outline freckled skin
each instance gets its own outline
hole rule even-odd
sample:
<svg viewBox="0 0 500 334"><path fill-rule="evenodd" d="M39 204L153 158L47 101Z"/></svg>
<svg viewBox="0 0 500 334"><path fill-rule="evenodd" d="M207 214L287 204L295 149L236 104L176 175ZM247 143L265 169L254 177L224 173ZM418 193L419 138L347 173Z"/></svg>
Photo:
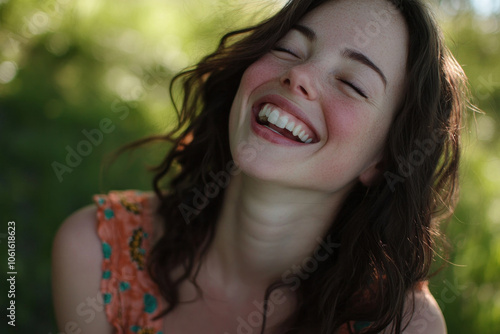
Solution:
<svg viewBox="0 0 500 334"><path fill-rule="evenodd" d="M244 172L257 178L285 185L301 187L330 193L348 189L358 178L368 184L377 174L376 166L380 159L387 133L401 99L407 53L407 29L403 18L388 1L352 1L342 0L325 4L308 14L300 23L314 31L317 36L315 41L310 42L300 32L293 30L277 44L292 50L298 57L282 52L272 51L250 66L244 74L231 109L230 122L230 142L233 156ZM318 132L320 143L298 147L286 147L271 143L255 135L250 128L250 111L253 104L258 98L270 93L279 94L292 102L302 109ZM387 79L387 88L376 72L367 66L341 56L341 52L345 47L364 54L381 69ZM251 160L241 158L238 143L255 139L266 147ZM353 81L367 92L368 100L339 80L346 78ZM360 42L359 31L367 37Z"/></svg>

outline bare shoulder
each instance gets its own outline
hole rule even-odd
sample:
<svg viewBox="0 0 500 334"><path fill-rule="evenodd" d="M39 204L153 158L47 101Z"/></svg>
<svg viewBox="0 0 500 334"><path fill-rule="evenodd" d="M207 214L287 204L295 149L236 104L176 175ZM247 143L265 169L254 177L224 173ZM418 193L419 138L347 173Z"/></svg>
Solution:
<svg viewBox="0 0 500 334"><path fill-rule="evenodd" d="M414 301L414 310L413 315L407 327L403 332L405 334L418 334L422 333L431 334L446 334L447 332L445 320L439 306L426 285L425 285L419 290L415 291L414 297L408 297L407 309L411 310L412 301Z"/></svg>
<svg viewBox="0 0 500 334"><path fill-rule="evenodd" d="M52 255L52 280L53 300L58 328L64 332L95 333L112 333L112 328L106 318L104 307L100 291L100 282L102 275L101 267L103 258L101 243L97 234L97 228L96 207L92 205L79 210L65 220L57 232L53 242Z"/></svg>

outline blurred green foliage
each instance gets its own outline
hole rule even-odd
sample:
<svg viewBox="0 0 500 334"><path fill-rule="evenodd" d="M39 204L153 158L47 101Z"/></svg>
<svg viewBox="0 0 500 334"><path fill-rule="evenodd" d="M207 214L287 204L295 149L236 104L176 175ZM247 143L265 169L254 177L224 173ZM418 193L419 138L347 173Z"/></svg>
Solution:
<svg viewBox="0 0 500 334"><path fill-rule="evenodd" d="M126 154L109 168L102 168L106 157L122 145L147 135L165 133L175 121L167 86L173 75L213 49L222 34L272 12L281 1L192 0L178 1L94 1L57 0L40 2L34 0L0 1L0 114L1 152L0 195L2 226L0 230L0 261L6 265L6 222L16 220L17 279L16 284L17 328L18 332L57 333L52 310L50 280L50 255L52 238L65 217L90 202L91 195L113 189L151 189L150 175L143 166L155 164L168 147L159 146ZM447 230L452 248L450 264L431 280L431 288L445 315L450 333L497 333L500 325L500 141L497 135L500 103L500 37L498 16L480 17L467 10L462 12L445 1L447 10L440 12L439 19L443 25L450 47L469 77L475 102L486 114L470 113L465 131L461 202ZM6 284L0 284L0 308L6 309ZM0 328L7 328L4 316ZM68 155L75 150L80 158Z"/></svg>

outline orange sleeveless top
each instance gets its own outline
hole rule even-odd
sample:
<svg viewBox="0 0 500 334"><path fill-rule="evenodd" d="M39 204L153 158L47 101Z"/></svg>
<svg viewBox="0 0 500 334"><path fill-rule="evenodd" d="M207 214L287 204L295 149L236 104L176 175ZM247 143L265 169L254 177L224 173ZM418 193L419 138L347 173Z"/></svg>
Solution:
<svg viewBox="0 0 500 334"><path fill-rule="evenodd" d="M153 213L150 206L150 196L136 191L124 191L122 192L111 192L107 195L95 195L94 200L97 206L97 232L102 244L102 249L104 257L102 265L102 277L100 288L105 306L106 315L109 322L114 327L114 333L123 334L162 334L163 319L152 320L164 307L160 293L157 286L150 277L145 266L147 257L152 246L151 239L153 230L152 221Z"/></svg>
<svg viewBox="0 0 500 334"><path fill-rule="evenodd" d="M102 295L108 322L113 326L114 333L121 334L171 334L162 332L163 328L163 318L153 320L165 307L164 303L158 288L149 275L145 266L148 255L152 247L153 219L154 213L151 208L150 195L132 190L125 191L113 191L106 195L94 195L94 200L97 206L97 233L102 243L103 258L100 290ZM356 333L371 324L367 322L353 322L342 327L338 334Z"/></svg>

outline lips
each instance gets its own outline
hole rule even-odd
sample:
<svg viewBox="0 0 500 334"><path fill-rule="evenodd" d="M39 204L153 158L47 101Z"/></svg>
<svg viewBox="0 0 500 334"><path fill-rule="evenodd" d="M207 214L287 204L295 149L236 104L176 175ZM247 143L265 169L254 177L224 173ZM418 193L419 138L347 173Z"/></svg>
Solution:
<svg viewBox="0 0 500 334"><path fill-rule="evenodd" d="M280 96L275 94L265 96L256 101L253 106L252 111L254 119L252 123L253 127L258 126L261 134L263 129L274 137L278 136L282 136L286 141L290 141L301 145L308 144L313 144L319 141L316 131L311 125L304 113L292 103ZM270 139L266 133L266 138Z"/></svg>

